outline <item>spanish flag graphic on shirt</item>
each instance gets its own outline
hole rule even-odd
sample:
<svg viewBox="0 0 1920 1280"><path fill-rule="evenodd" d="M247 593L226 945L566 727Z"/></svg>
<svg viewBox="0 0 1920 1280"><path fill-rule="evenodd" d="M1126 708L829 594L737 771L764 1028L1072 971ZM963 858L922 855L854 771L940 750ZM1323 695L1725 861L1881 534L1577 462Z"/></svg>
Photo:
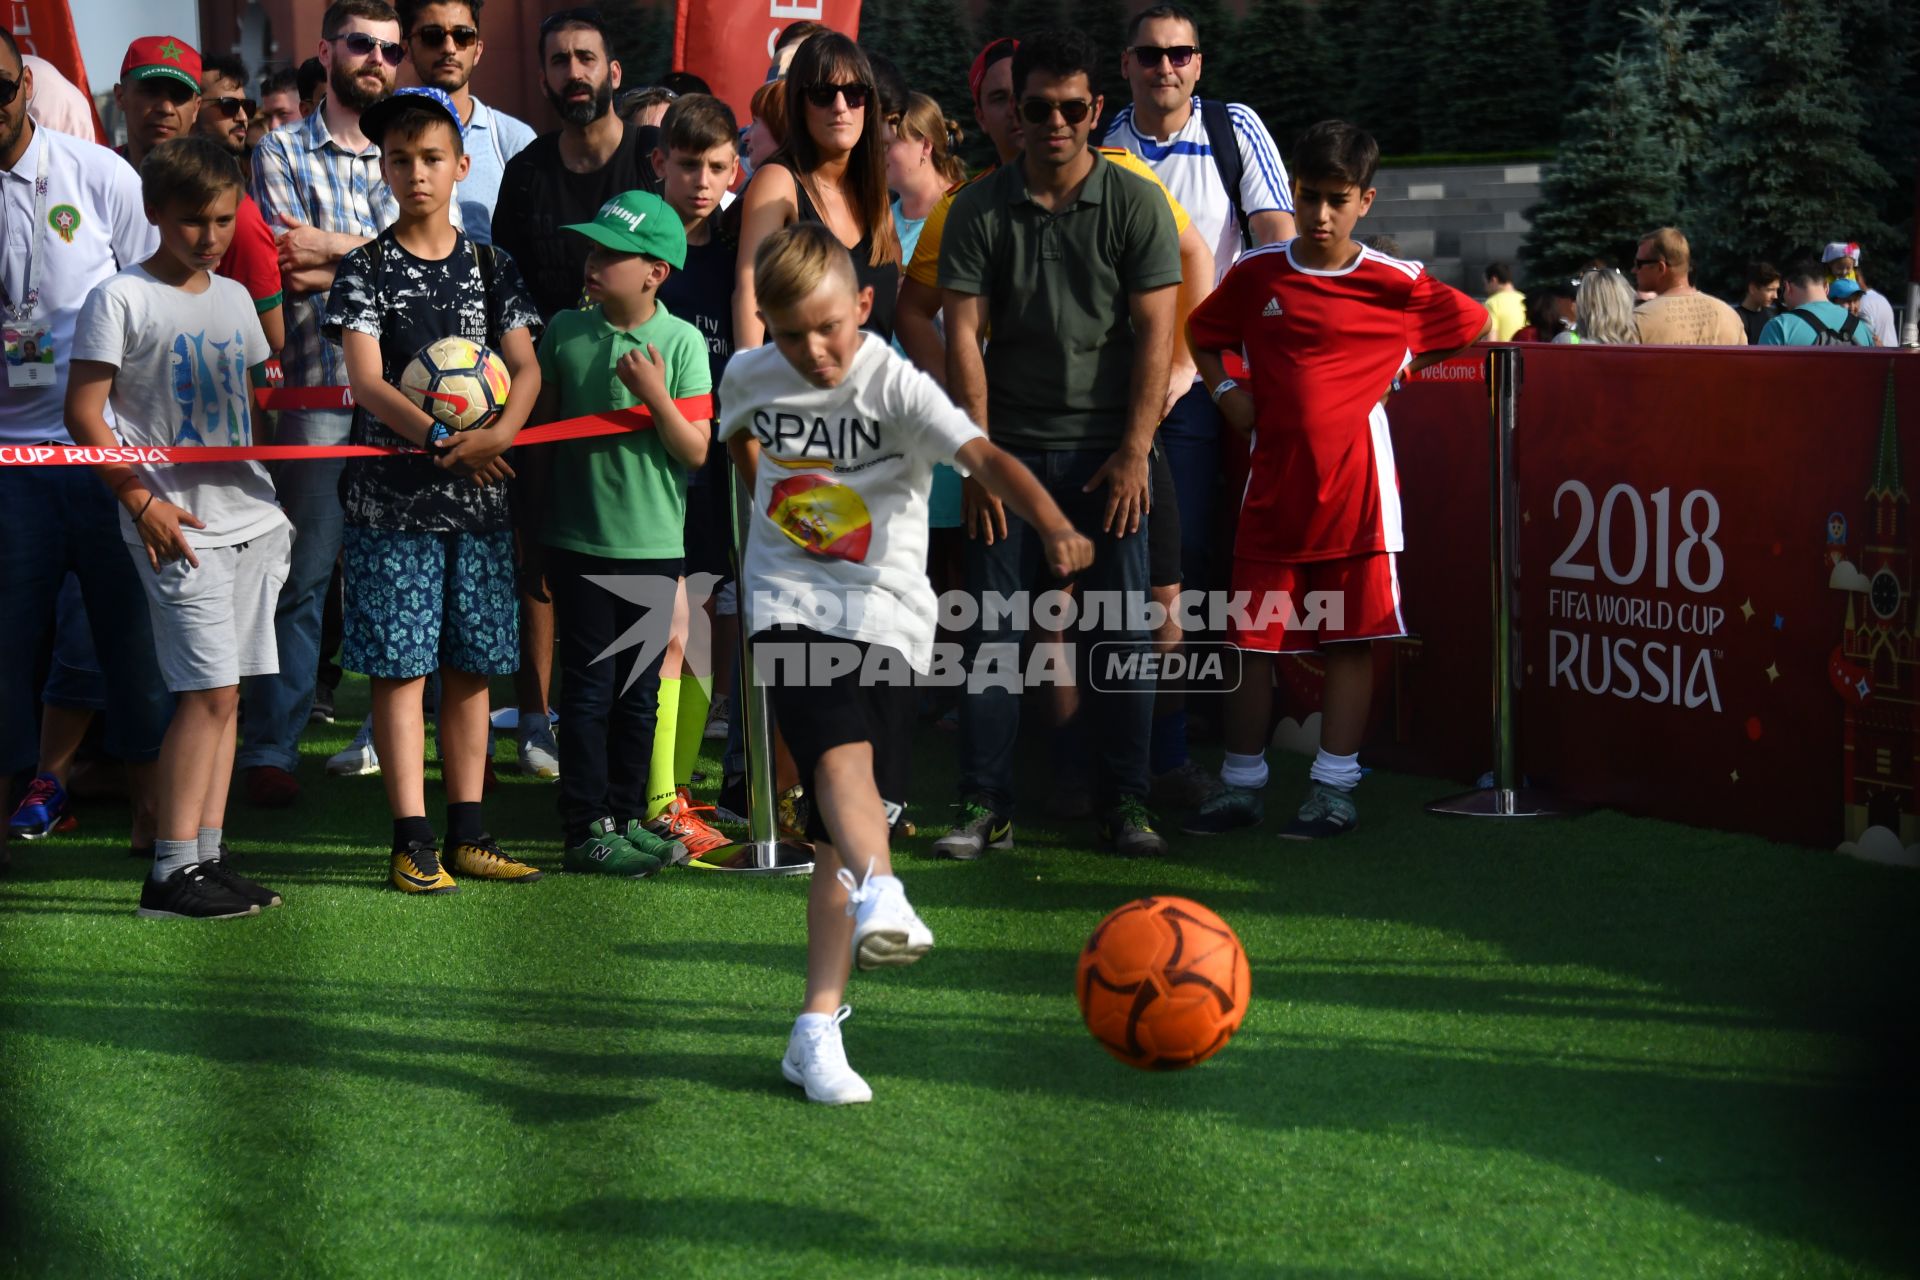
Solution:
<svg viewBox="0 0 1920 1280"><path fill-rule="evenodd" d="M872 521L867 505L853 488L819 475L807 474L788 478L773 485L767 513L774 525L796 544L812 554L861 563L867 558L872 536Z"/></svg>

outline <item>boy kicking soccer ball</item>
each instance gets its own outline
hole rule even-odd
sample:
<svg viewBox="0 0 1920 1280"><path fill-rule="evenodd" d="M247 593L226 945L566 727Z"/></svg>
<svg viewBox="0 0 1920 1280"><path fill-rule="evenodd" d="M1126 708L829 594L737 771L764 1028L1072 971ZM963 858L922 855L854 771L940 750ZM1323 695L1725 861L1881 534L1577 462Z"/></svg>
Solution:
<svg viewBox="0 0 1920 1280"><path fill-rule="evenodd" d="M1358 245L1351 234L1371 205L1378 148L1372 137L1347 123L1329 120L1306 131L1292 160L1298 237L1246 253L1189 319L1188 336L1200 372L1231 428L1254 437L1250 476L1238 521L1231 588L1250 595L1253 626L1233 628L1230 639L1243 653L1242 687L1229 704L1221 789L1184 823L1184 831L1204 836L1258 824L1264 816L1260 791L1269 779L1265 753L1275 653L1324 652L1325 680L1321 741L1306 802L1282 835L1296 840L1338 836L1358 823L1353 797L1372 687L1371 641L1406 635L1394 558L1404 545L1384 402L1398 375L1444 360L1484 334L1489 322L1482 304L1430 278L1421 267ZM1243 350L1252 369L1250 389L1226 377L1221 355Z"/></svg>
<svg viewBox="0 0 1920 1280"><path fill-rule="evenodd" d="M816 1103L866 1103L872 1091L847 1062L839 1027L849 1011L841 1002L853 962L863 969L911 963L933 946L933 935L911 907L891 867L887 813L874 777L876 758L906 753L917 704L908 668L925 673L931 663L937 604L925 570L932 463L943 462L974 476L1039 532L1048 566L1063 578L1091 564L1092 550L1026 468L993 446L934 383L862 326L872 307L872 290L858 287L850 254L824 226L801 222L767 237L754 258L755 292L771 345L735 355L722 380L720 436L754 492L751 530L742 570L743 604L759 673L776 672L769 695L813 803L806 834L817 844L810 897L806 998L782 1063L783 1075Z"/></svg>

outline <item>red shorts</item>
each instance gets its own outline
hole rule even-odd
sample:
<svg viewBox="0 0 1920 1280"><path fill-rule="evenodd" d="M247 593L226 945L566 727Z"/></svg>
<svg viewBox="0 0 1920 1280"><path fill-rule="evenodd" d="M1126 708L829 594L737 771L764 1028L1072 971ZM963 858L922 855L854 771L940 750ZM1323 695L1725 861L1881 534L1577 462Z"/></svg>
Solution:
<svg viewBox="0 0 1920 1280"><path fill-rule="evenodd" d="M1229 640L1239 648L1272 653L1310 653L1329 643L1401 637L1408 634L1400 610L1400 591L1394 553L1380 552L1324 561L1277 563L1234 558L1231 587L1235 599L1245 592L1250 598L1230 616Z"/></svg>

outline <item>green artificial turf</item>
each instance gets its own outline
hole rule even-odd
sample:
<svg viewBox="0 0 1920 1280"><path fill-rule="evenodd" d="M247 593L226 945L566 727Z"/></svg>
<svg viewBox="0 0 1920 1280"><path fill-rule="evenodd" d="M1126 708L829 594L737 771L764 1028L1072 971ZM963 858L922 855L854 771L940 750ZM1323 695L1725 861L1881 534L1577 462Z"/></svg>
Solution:
<svg viewBox="0 0 1920 1280"><path fill-rule="evenodd" d="M939 945L914 969L855 977L846 1044L877 1100L842 1110L805 1105L776 1068L801 991L803 884L677 871L644 883L552 875L529 887L471 883L453 898L408 899L383 888L388 817L378 779L323 780L318 762L352 729L310 734L305 800L285 814L236 808L229 832L244 869L287 895L283 909L215 925L135 920L136 866L123 856L124 813L95 805L71 835L23 847L0 883L0 1117L6 1209L0 1261L11 1275L562 1275L1594 1277L1895 1275L1916 1263L1912 1032L1920 878L1833 855L1613 815L1496 825L1423 815L1444 782L1376 774L1363 785L1360 831L1332 845L1293 847L1272 836L1304 785L1295 760L1278 763L1266 829L1234 840L1180 838L1164 863L1101 857L1085 824L1021 823L1018 851L965 866L925 859L952 781L952 737L928 728L920 738L915 808L923 829L899 863ZM1100 916L1133 897L1164 890L1198 898L1233 924L1251 956L1255 997L1242 1032L1215 1060L1185 1074L1139 1074L1106 1057L1080 1026L1071 986L1076 951ZM509 848L555 866L552 786L504 775L488 814Z"/></svg>

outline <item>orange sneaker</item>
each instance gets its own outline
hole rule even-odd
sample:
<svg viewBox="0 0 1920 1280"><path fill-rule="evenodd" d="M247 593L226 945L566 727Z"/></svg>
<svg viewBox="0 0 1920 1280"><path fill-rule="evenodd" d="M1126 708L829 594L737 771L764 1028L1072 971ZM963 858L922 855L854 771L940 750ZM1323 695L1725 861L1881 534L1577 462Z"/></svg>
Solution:
<svg viewBox="0 0 1920 1280"><path fill-rule="evenodd" d="M701 819L683 792L659 816L645 824L648 831L664 840L676 841L683 846L691 857L698 858L709 852L730 845L733 841Z"/></svg>

